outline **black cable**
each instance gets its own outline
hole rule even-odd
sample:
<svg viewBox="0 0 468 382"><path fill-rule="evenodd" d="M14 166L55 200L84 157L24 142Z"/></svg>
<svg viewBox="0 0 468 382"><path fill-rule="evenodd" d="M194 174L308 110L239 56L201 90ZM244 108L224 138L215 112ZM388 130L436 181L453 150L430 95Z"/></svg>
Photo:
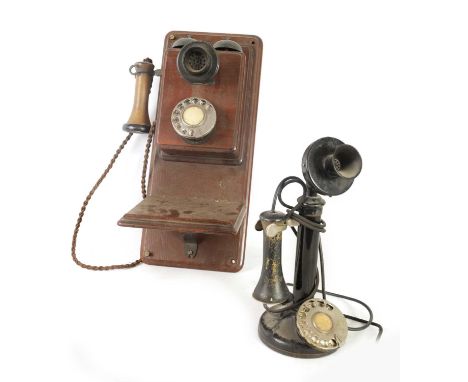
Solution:
<svg viewBox="0 0 468 382"><path fill-rule="evenodd" d="M289 210L286 219L290 218L309 229L319 231L317 232L324 233L325 231L326 223L322 220L319 221L321 222L316 222L309 219L296 213L292 213L293 209ZM302 207L303 203L299 203L298 205L293 208L297 208L295 209Z"/></svg>
<svg viewBox="0 0 468 382"><path fill-rule="evenodd" d="M307 191L307 187L303 180L295 176L290 176L283 179L278 185L275 191L272 203L271 211L275 211L277 199L287 210L286 220L290 218L296 221L300 224L310 229L315 230L321 232L325 232L326 223L322 220L319 222L312 221L295 212L302 207L304 203ZM297 183L301 185L303 190L303 193L294 207L284 202L282 198L282 192L286 186L293 183ZM296 230L294 228L293 231L297 234Z"/></svg>
<svg viewBox="0 0 468 382"><path fill-rule="evenodd" d="M284 188L288 185L292 183L297 183L301 185L303 189L303 195L301 196L305 196L307 189L306 185L303 180L295 176L290 176L285 178L278 184L278 185L275 191L273 199L272 206L271 210L274 211L276 206L276 203L277 199L280 203L280 204L289 209L293 209L294 207L287 204L283 201L282 196L282 192Z"/></svg>
<svg viewBox="0 0 468 382"><path fill-rule="evenodd" d="M372 322L370 325L378 328L378 334L376 338L377 343L380 339L383 333L383 329L382 325L381 325L376 322ZM345 314L343 315L348 319L350 319L359 322L364 323L367 321L360 318L353 316Z"/></svg>
<svg viewBox="0 0 468 382"><path fill-rule="evenodd" d="M370 326L372 324L373 320L373 313L371 309L367 304L362 301L355 298L335 293L327 291L326 293L329 295L340 298L355 302L361 305L368 311L369 315L369 318L366 322L364 319L365 325L364 325L357 327L348 327L348 330L353 331L358 331L363 330ZM323 291L319 290L317 291L321 292Z"/></svg>
<svg viewBox="0 0 468 382"><path fill-rule="evenodd" d="M369 315L369 319L365 320L357 317L345 314L343 315L347 318L365 324L358 327L348 327L348 331L360 331L365 329L372 325L378 328L379 330L376 340L377 342L381 337L383 332L383 328L380 324L373 322L373 313L370 307L362 301L358 299L336 293L330 292L326 292L325 285L324 259L322 245L320 239L319 244L319 255L320 263L321 283L322 289L316 291L322 293L323 300L326 300L326 295L327 293L332 296L349 300L357 303L361 305L368 311Z"/></svg>
<svg viewBox="0 0 468 382"><path fill-rule="evenodd" d="M351 315L345 314L343 315L348 319L365 324L359 327L349 327L348 325L348 330L353 331L360 331L365 329L371 326L378 327L378 334L375 341L379 341L383 333L383 327L379 323L372 321L373 317L373 313L369 306L360 300L352 297L347 296L332 292L327 291L326 293L332 296L349 300L360 304L365 307L368 311L371 319L365 320ZM292 300L288 300L280 304L277 304L269 308L267 304L263 304L264 309L271 313L280 313L289 310L293 309L298 306L302 304L306 299L314 298L315 292L321 292L323 297L323 289L316 289L319 282L319 277L317 271L316 277L316 281L313 289L310 295L302 300L295 303L289 304ZM295 285L292 283L285 284L292 287ZM283 306L275 309L278 305ZM322 279L322 285L324 285L323 278ZM323 298L325 300L327 299Z"/></svg>

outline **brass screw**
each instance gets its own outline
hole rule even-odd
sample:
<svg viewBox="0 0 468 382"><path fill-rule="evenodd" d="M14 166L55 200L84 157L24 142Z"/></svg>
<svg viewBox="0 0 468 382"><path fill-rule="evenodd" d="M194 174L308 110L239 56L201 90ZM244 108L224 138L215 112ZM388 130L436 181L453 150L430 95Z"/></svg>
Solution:
<svg viewBox="0 0 468 382"><path fill-rule="evenodd" d="M169 37L169 40L174 40L175 39L175 35L171 34Z"/></svg>
<svg viewBox="0 0 468 382"><path fill-rule="evenodd" d="M153 256L152 255L152 254L149 250L145 250L144 252L144 256L147 257Z"/></svg>

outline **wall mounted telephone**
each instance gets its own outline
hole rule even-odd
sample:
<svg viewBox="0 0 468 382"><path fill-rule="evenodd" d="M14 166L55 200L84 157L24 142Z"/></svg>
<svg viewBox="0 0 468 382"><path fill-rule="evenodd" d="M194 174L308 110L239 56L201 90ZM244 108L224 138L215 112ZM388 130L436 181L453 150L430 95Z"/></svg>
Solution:
<svg viewBox="0 0 468 382"><path fill-rule="evenodd" d="M72 241L72 257L77 264L88 269L101 270L131 267L140 263L234 272L243 267L256 122L262 52L262 42L257 36L185 32L174 31L166 35L161 69L155 71L152 60L146 59L131 66L130 71L136 78L134 105L130 118L122 128L128 133L106 169L85 200L79 215ZM76 254L77 236L88 202L115 162L119 154L134 133L148 134L142 178L142 201L118 220L119 226L143 229L140 258L133 263L111 266L90 266L79 261ZM151 124L148 113L148 99L154 74L160 77L159 92L155 122ZM150 167L147 192L145 176L148 160Z"/></svg>

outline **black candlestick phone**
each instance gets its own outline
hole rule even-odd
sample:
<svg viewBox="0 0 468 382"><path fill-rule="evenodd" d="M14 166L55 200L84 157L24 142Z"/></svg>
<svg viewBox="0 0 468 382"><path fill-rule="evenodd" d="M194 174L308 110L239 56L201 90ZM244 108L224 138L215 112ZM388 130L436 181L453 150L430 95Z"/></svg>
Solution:
<svg viewBox="0 0 468 382"><path fill-rule="evenodd" d="M360 300L326 291L322 248L319 234L325 232L325 223L321 217L325 201L320 195L336 196L343 193L350 188L362 167L361 157L356 149L335 138L327 137L313 142L306 150L302 159L302 171L305 181L295 176L287 177L280 182L275 192L271 209L261 213L255 229L263 232L263 249L264 253L262 273L253 294L254 298L264 303L265 311L260 319L258 330L260 339L270 348L285 355L303 358L313 358L330 354L338 349L345 341L349 330L362 330L372 325L379 329L378 340L383 332L381 324L373 322L373 314L369 307ZM281 254L282 233L289 225L297 237L295 272L292 294L282 275ZM345 315L333 304L326 299L327 295L344 298L362 304L369 312L368 321L353 316ZM303 192L295 206L286 204L282 198L282 189L293 182L301 185ZM360 327L347 327L346 318L363 323ZM286 210L286 214L275 209L277 200ZM321 293L322 299L314 297L317 292ZM320 259L320 273L316 266ZM275 304L272 308L266 304Z"/></svg>

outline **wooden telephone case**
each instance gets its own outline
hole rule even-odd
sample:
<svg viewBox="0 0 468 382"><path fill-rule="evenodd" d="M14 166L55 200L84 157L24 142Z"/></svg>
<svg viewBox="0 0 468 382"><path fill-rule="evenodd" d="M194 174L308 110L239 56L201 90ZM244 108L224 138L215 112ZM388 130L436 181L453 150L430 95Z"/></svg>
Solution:
<svg viewBox="0 0 468 382"><path fill-rule="evenodd" d="M140 256L143 263L149 264L233 272L239 271L243 267L248 214L262 51L262 42L257 36L185 32L174 31L167 34L165 41L155 125L155 139L153 143L147 197L119 220L119 226L143 228ZM173 45L186 37L220 47L216 52L219 68L212 82L205 84L193 84L181 76L177 61L181 49ZM208 100L216 109L216 123L211 133L204 140L193 142L180 136L173 126L173 109L185 99ZM240 50L230 49L229 41L236 43ZM228 41L225 45L219 41Z"/></svg>

